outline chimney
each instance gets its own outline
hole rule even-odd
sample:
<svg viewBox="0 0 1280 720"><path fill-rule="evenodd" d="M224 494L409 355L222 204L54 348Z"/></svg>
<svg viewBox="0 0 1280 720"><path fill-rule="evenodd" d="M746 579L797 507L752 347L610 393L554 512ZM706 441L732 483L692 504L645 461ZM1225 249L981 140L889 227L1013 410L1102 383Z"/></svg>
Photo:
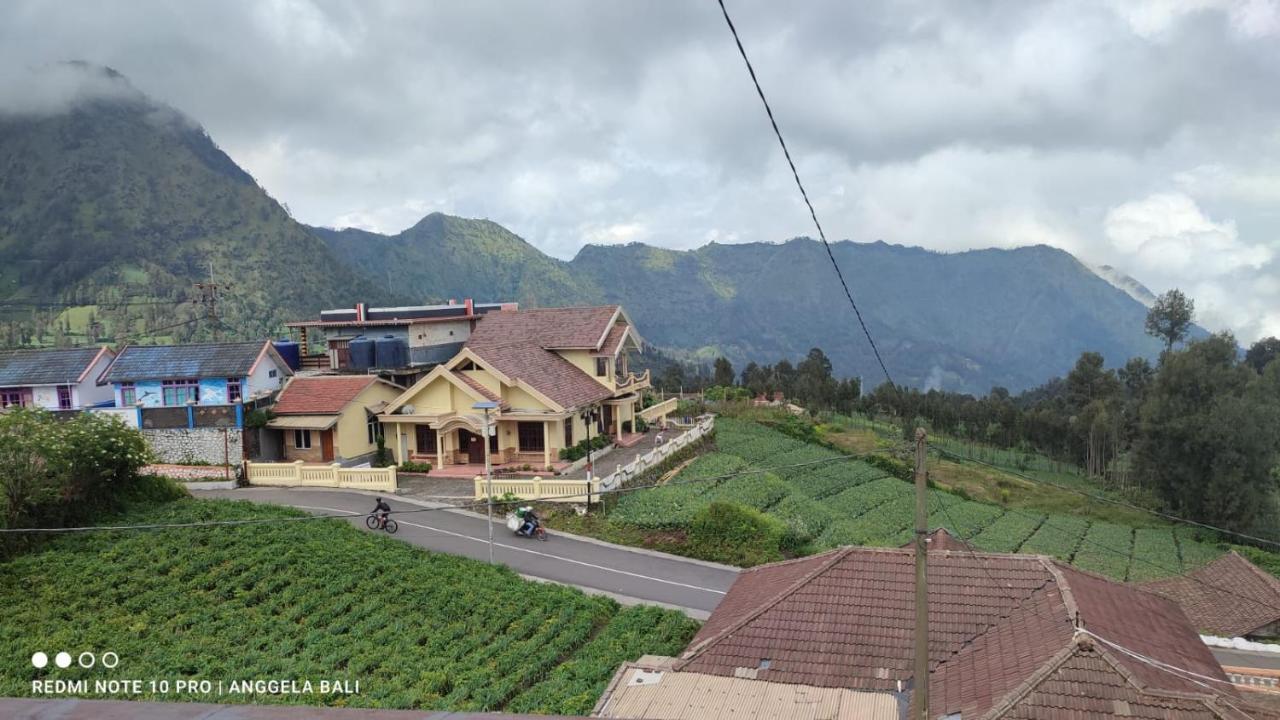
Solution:
<svg viewBox="0 0 1280 720"><path fill-rule="evenodd" d="M466 298L464 302L465 306L465 314L469 316L474 314L474 306L472 298Z"/></svg>

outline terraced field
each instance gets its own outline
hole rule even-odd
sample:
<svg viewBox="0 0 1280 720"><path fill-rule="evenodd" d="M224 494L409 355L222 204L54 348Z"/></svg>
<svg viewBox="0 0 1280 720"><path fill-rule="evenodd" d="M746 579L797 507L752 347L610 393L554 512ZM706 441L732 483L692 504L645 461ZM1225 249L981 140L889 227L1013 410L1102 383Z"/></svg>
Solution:
<svg viewBox="0 0 1280 720"><path fill-rule="evenodd" d="M752 506L782 520L816 552L845 544L899 546L911 540L914 515L912 487L875 467L823 447L796 440L757 423L731 418L717 419L717 452L700 457L665 487L629 495L620 501L612 519L648 528L684 528L695 513L713 501L725 499ZM1188 530L1168 527L1132 527L1071 515L1047 515L967 500L944 491L930 490L930 526L944 526L984 551L1046 554L1113 578L1140 581L1181 573L1204 564L1222 553L1217 547L1197 541Z"/></svg>
<svg viewBox="0 0 1280 720"><path fill-rule="evenodd" d="M78 668L38 670L29 662L33 649L114 650L137 678L238 680L286 678L360 681L360 695L259 696L170 694L164 700L308 704L471 711L502 709L586 716L619 663L647 654L678 654L697 628L681 613L655 608L620 608L616 602L562 586L525 581L508 569L461 558L424 552L395 540L362 532L337 519L141 533L106 532L60 538L0 566L0 696L28 696L35 678L94 679L102 674ZM121 523L303 517L300 512L267 506L186 499L128 514Z"/></svg>

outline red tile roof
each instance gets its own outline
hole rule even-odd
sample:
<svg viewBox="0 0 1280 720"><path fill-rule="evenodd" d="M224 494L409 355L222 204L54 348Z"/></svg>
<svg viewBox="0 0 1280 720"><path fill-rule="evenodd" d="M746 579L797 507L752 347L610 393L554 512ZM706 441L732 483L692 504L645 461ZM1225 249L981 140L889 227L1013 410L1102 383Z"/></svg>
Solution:
<svg viewBox="0 0 1280 720"><path fill-rule="evenodd" d="M1233 551L1185 575L1144 583L1143 587L1173 600L1179 604L1195 626L1204 633L1228 637L1249 635L1280 620L1280 580L1259 568Z"/></svg>
<svg viewBox="0 0 1280 720"><path fill-rule="evenodd" d="M352 376L328 376L296 377L282 390L272 411L277 415L290 415L294 414L309 415L339 414L352 400L373 383L379 381L375 376L361 375Z"/></svg>
<svg viewBox="0 0 1280 720"><path fill-rule="evenodd" d="M630 328L629 326L623 323L617 323L608 332L604 340L596 354L611 357L616 354L624 341Z"/></svg>
<svg viewBox="0 0 1280 720"><path fill-rule="evenodd" d="M568 349L597 349L618 312L618 305L589 308L566 308L492 312L480 319L465 346L503 375L523 381L565 409L591 404L612 396L612 390L553 351Z"/></svg>
<svg viewBox="0 0 1280 720"><path fill-rule="evenodd" d="M1164 718L1193 718L1211 711L1204 688L1123 653L1100 647L1080 628L1159 661L1226 682L1226 676L1174 602L1140 589L1083 572L1044 557L939 550L929 552L931 714L961 713L965 716L1069 717L1068 708L1099 708L1117 698L1136 708L1165 706L1152 693L1184 693L1190 701L1171 704ZM745 570L674 667L678 670L732 676L746 672L759 680L862 690L895 690L913 685L914 555L911 549L845 548L822 555ZM1087 660L1106 655L1107 668L1089 670ZM1042 706L1056 708L1052 713L1026 710ZM1235 698L1234 690L1225 684L1222 692Z"/></svg>

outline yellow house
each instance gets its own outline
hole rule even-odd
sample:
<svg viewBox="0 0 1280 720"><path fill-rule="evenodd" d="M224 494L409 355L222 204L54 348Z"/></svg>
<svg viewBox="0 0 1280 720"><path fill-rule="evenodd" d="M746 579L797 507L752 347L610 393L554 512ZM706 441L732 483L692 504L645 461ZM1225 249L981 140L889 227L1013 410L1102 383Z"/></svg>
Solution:
<svg viewBox="0 0 1280 720"><path fill-rule="evenodd" d="M592 436L606 434L625 441L631 434L641 399L639 391L649 386L648 371L639 377L629 371L629 353L641 349L641 340L621 306L614 306L498 311L483 316L458 354L426 375L387 406L380 419L388 429L386 444L395 451L397 459L430 462L436 467L484 464L484 416L472 407L481 400L499 403L489 416L495 431L488 442L494 464L529 465L540 472L558 465L558 451L587 439L589 418Z"/></svg>
<svg viewBox="0 0 1280 720"><path fill-rule="evenodd" d="M383 427L378 420L378 413L399 396L403 388L371 375L334 375L330 376L295 376L283 388L272 410L275 416L268 423L268 427L281 431L283 456L286 461L320 462L353 465L371 460L376 452L376 441Z"/></svg>

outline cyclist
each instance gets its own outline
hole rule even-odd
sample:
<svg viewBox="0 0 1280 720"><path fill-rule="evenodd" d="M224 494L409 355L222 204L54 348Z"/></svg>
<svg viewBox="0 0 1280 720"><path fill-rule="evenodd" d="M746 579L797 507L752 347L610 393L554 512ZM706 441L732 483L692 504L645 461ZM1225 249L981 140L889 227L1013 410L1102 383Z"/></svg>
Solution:
<svg viewBox="0 0 1280 720"><path fill-rule="evenodd" d="M378 521L378 528L385 529L387 518L391 510L390 506L380 497L377 497L375 507L372 514L374 514Z"/></svg>

